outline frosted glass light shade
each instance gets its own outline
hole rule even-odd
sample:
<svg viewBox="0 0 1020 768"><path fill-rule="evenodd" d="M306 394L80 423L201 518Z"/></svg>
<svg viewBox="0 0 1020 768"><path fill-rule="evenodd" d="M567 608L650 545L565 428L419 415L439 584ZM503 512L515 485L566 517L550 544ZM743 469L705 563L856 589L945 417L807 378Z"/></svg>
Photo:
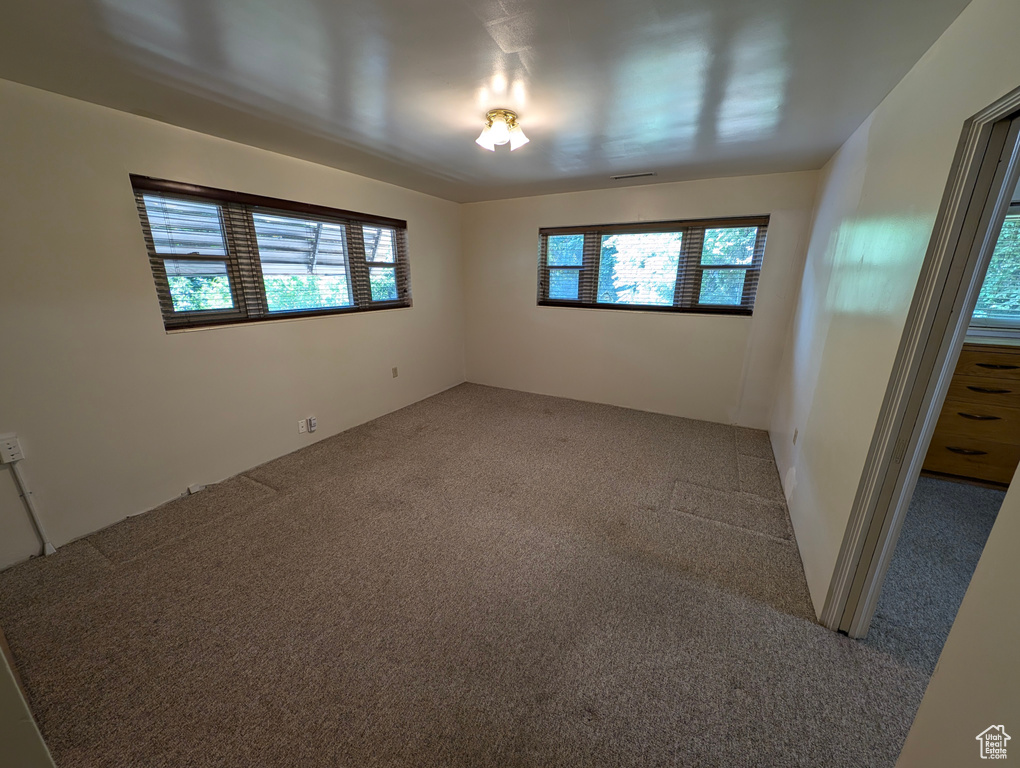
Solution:
<svg viewBox="0 0 1020 768"><path fill-rule="evenodd" d="M530 141L518 124L510 132L509 139L511 151L515 150L520 147L526 144Z"/></svg>
<svg viewBox="0 0 1020 768"><path fill-rule="evenodd" d="M486 126L476 140L476 143L480 146L490 151L495 151L495 145L491 137L491 130Z"/></svg>

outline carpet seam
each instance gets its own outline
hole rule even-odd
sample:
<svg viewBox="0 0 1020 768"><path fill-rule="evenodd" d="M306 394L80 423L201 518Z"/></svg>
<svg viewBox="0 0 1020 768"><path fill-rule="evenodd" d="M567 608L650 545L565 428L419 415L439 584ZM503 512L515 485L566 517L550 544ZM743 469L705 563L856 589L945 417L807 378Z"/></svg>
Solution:
<svg viewBox="0 0 1020 768"><path fill-rule="evenodd" d="M788 506L784 498L783 500L758 494L738 488L733 490L725 489L688 480L679 478L674 481L672 494L675 490L677 484L683 483L723 493L727 493L740 494L778 506L782 506L788 512Z"/></svg>
<svg viewBox="0 0 1020 768"><path fill-rule="evenodd" d="M704 516L681 509L671 508L672 511L695 518L732 529L741 531L773 541L781 544L792 545L796 545L795 541L780 538L758 531L741 526Z"/></svg>
<svg viewBox="0 0 1020 768"><path fill-rule="evenodd" d="M280 493L281 490L270 485L269 484L251 477L247 472L243 472L238 475L248 481L264 488L274 493Z"/></svg>
<svg viewBox="0 0 1020 768"><path fill-rule="evenodd" d="M111 567L116 567L119 563L113 559L93 542L91 536L84 539L87 545L94 551Z"/></svg>

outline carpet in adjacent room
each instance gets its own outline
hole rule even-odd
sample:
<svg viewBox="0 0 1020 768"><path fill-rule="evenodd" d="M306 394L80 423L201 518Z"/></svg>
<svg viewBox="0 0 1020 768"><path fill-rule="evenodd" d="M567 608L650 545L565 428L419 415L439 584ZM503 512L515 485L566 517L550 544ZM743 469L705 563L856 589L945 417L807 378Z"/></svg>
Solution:
<svg viewBox="0 0 1020 768"><path fill-rule="evenodd" d="M911 500L865 643L929 675L933 672L1005 495L1004 491L930 477L921 477Z"/></svg>

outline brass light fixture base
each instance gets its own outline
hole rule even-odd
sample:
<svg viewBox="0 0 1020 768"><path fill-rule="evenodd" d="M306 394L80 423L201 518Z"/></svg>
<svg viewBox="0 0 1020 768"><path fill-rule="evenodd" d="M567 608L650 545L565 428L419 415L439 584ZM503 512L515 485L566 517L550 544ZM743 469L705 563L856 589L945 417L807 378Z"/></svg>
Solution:
<svg viewBox="0 0 1020 768"><path fill-rule="evenodd" d="M487 127L491 128L495 120L502 119L506 124L509 129L513 130L517 125L518 115L513 111L508 109L498 108L487 111L485 118Z"/></svg>

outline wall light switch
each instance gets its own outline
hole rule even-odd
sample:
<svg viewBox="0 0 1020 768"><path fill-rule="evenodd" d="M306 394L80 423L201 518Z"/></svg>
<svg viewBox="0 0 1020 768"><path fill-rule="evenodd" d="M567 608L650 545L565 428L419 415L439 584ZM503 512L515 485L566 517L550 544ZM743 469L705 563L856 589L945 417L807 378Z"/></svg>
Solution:
<svg viewBox="0 0 1020 768"><path fill-rule="evenodd" d="M392 371L392 375L393 379L398 377L398 368L393 366Z"/></svg>
<svg viewBox="0 0 1020 768"><path fill-rule="evenodd" d="M312 416L307 419L308 432L312 432L316 431L317 427L317 422L316 417Z"/></svg>
<svg viewBox="0 0 1020 768"><path fill-rule="evenodd" d="M301 433L305 433L307 428L306 422L305 418L298 421L298 430L299 434Z"/></svg>

